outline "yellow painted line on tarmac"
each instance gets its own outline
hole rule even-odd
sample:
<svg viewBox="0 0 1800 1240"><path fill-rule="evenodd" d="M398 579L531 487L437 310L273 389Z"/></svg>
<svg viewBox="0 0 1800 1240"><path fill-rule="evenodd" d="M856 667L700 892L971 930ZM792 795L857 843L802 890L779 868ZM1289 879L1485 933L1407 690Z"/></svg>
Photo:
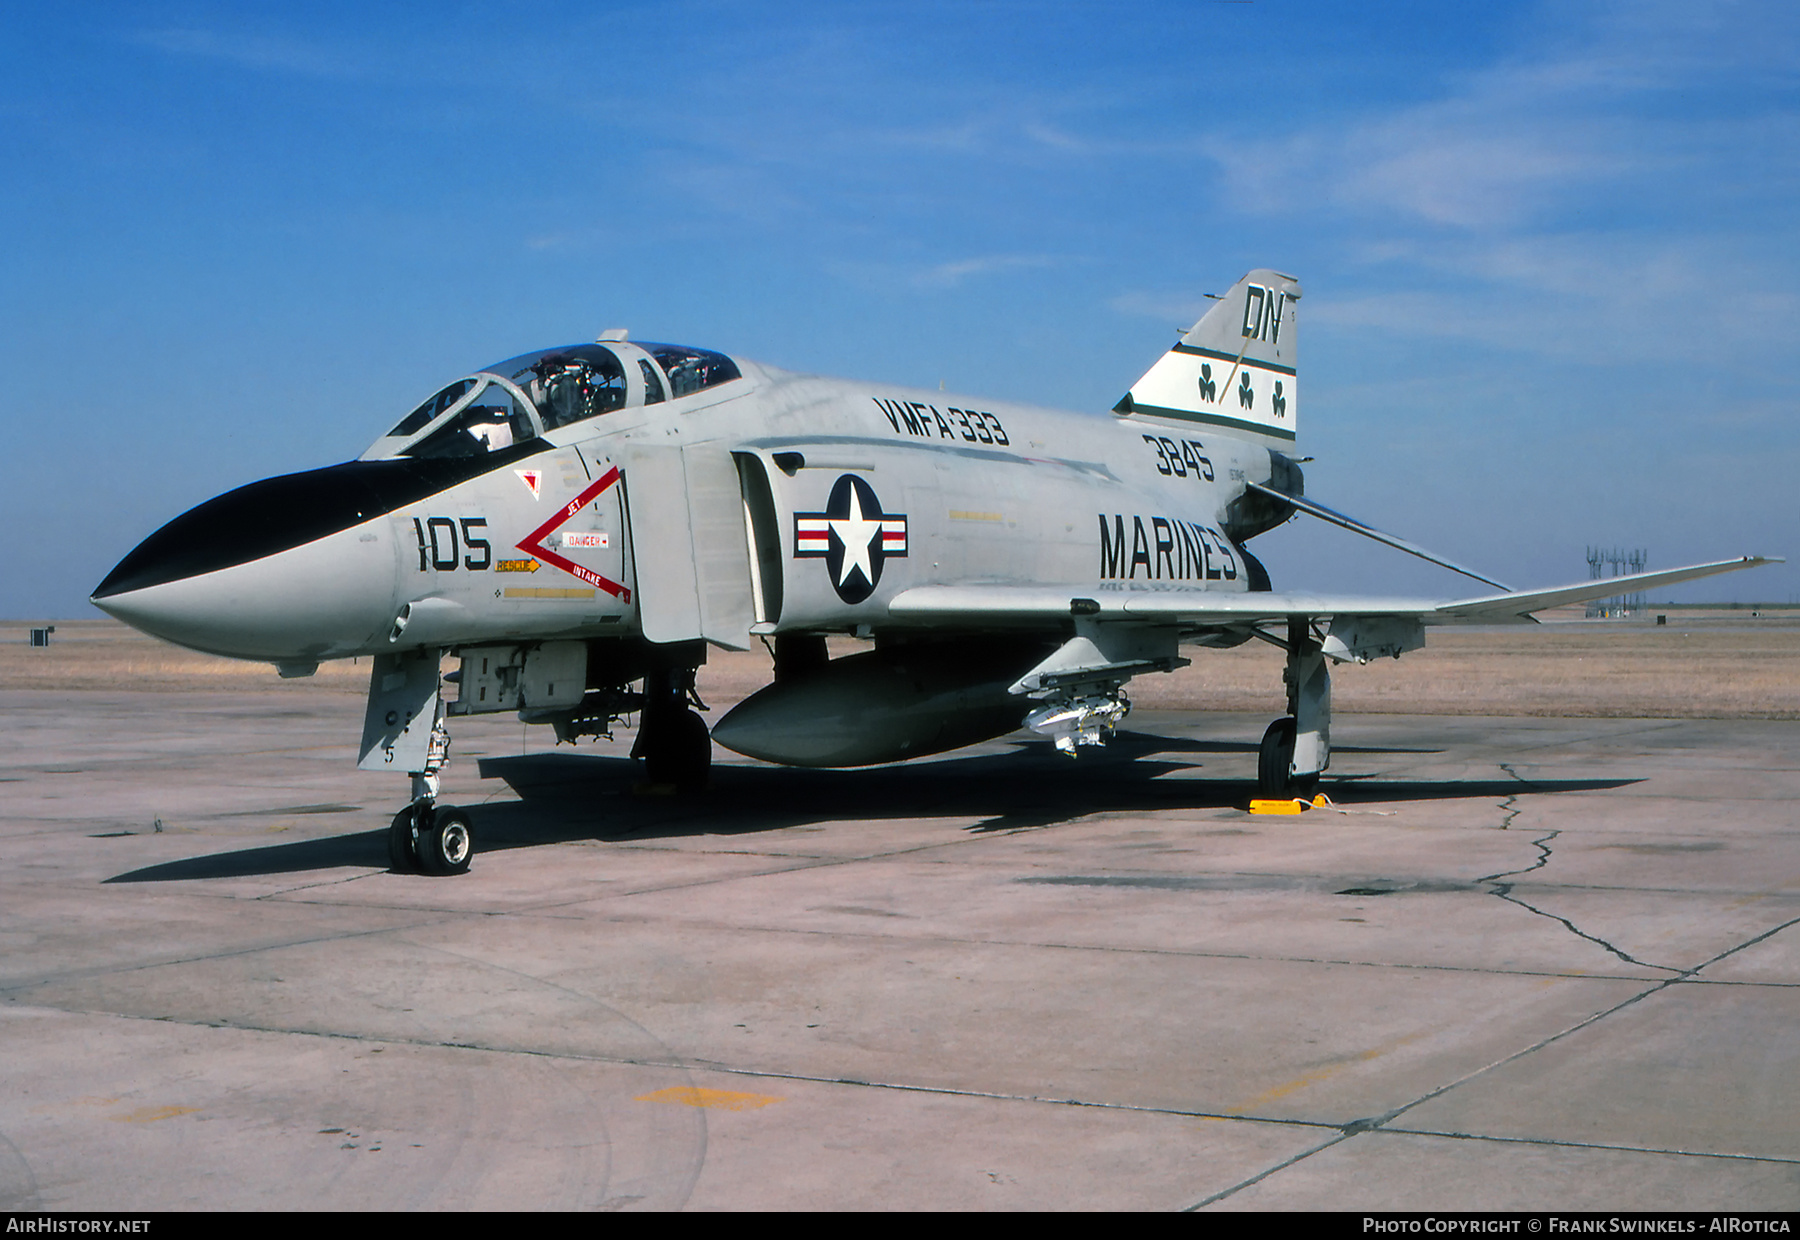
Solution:
<svg viewBox="0 0 1800 1240"><path fill-rule="evenodd" d="M708 1109L745 1110L754 1109L785 1100L781 1097L751 1093L727 1091L698 1087L671 1087L640 1096L633 1100L667 1103Z"/></svg>
<svg viewBox="0 0 1800 1240"><path fill-rule="evenodd" d="M146 1107L121 1115L107 1117L115 1122L140 1123L152 1122L198 1111L198 1107L164 1106L162 1107Z"/></svg>
<svg viewBox="0 0 1800 1240"><path fill-rule="evenodd" d="M1279 1100L1310 1086L1329 1079L1349 1067L1352 1063L1340 1063L1299 1077L1272 1088L1242 1104L1229 1110L1233 1113L1239 1113L1257 1108L1265 1104ZM1360 1062L1372 1057L1379 1052L1368 1052L1353 1062Z"/></svg>
<svg viewBox="0 0 1800 1240"><path fill-rule="evenodd" d="M1227 1109L1227 1114L1240 1114L1281 1099L1334 1077L1346 1069L1375 1059L1416 1039L1423 1035L1414 1034L1316 1070L1274 1087L1236 1107Z"/></svg>

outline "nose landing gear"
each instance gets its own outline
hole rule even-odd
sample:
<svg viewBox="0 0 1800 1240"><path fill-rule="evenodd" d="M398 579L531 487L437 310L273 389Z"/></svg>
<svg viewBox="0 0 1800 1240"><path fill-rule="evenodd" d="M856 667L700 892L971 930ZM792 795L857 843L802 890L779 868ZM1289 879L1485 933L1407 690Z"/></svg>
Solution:
<svg viewBox="0 0 1800 1240"><path fill-rule="evenodd" d="M392 872L448 875L468 872L473 852L473 826L466 812L438 804L439 772L447 764L450 739L446 724L447 708L440 695L440 662L445 652L428 648L378 656L373 663L359 767L370 770L409 771L412 782L412 801L393 817L386 836ZM696 791L707 787L711 761L711 740L706 723L694 708L706 709L695 691L697 667L677 664L648 670L641 699L628 695L643 715L632 756L643 760L648 784L662 790ZM616 690L611 698L600 694L600 713L576 719L576 711L548 712L548 721L570 726L572 739L576 722L592 733L615 717L608 707L623 704Z"/></svg>
<svg viewBox="0 0 1800 1240"><path fill-rule="evenodd" d="M360 765L364 769L409 770L412 783L412 801L391 820L387 835L390 866L395 873L458 874L468 871L472 855L472 826L465 812L438 804L439 773L448 761L450 738L445 723L445 707L439 693L439 650L429 649L378 656L373 662Z"/></svg>
<svg viewBox="0 0 1800 1240"><path fill-rule="evenodd" d="M436 804L438 780L435 768L431 772L413 774L415 799L394 817L388 831L388 852L392 872L449 875L467 873L473 854L473 829L468 815L461 809Z"/></svg>

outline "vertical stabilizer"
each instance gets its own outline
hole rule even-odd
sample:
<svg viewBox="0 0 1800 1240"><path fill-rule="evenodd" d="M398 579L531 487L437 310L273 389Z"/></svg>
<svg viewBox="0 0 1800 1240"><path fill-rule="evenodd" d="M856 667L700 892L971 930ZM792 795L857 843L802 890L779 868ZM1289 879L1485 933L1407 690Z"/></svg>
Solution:
<svg viewBox="0 0 1800 1240"><path fill-rule="evenodd" d="M1249 272L1137 381L1114 409L1121 414L1215 425L1264 437L1277 446L1294 442L1297 419L1297 349L1295 308L1302 292L1295 278L1265 268Z"/></svg>

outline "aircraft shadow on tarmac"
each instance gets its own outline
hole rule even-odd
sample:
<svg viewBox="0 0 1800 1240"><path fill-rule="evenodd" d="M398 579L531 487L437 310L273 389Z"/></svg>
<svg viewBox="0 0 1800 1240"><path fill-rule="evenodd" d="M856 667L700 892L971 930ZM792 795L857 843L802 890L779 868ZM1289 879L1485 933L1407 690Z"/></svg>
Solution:
<svg viewBox="0 0 1800 1240"><path fill-rule="evenodd" d="M886 819L976 817L968 832L993 832L1052 827L1094 813L1245 807L1255 788L1247 778L1209 779L1195 776L1200 764L1163 755L1254 754L1256 745L1119 733L1106 749L1071 762L1039 742L1017 743L1012 749L858 770L807 770L761 765L716 765L708 789L687 795L656 795L642 786L641 767L625 757L555 752L479 760L482 778L505 780L519 800L462 806L474 822L478 853L579 840L617 841L753 833L823 822L868 819L873 831ZM233 851L146 867L107 879L111 883L169 881L266 875L348 867L387 868L385 830ZM1369 804L1608 790L1639 782L1634 779L1571 779L1526 781L1510 778L1423 781L1351 776L1326 780L1322 789L1340 803ZM1337 754L1429 753L1434 750L1339 747Z"/></svg>

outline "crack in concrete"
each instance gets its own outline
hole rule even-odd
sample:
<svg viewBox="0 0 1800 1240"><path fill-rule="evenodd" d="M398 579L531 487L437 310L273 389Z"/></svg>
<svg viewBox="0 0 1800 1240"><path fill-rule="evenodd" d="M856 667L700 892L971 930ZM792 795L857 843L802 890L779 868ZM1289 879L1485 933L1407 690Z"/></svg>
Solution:
<svg viewBox="0 0 1800 1240"><path fill-rule="evenodd" d="M1553 854L1551 843L1562 833L1558 830L1551 830L1530 842L1539 854L1535 863L1521 869L1484 876L1475 881L1492 885L1492 895L1537 915L1557 922L1574 935L1601 948L1628 964L1680 974L1680 969L1637 959L1610 942L1580 929L1569 919L1536 907L1513 894L1515 884L1502 881L1546 868ZM1518 804L1518 793L1505 798L1499 807L1504 816L1498 830L1509 830L1525 807ZM1521 776L1509 763L1499 763L1500 769L1529 787L1532 782Z"/></svg>
<svg viewBox="0 0 1800 1240"><path fill-rule="evenodd" d="M1208 1197L1187 1209L1196 1210L1230 1196L1322 1150L1367 1132L1376 1131L1410 1132L1414 1130L1388 1129L1387 1125L1402 1115L1459 1087L1585 1029L1670 987L1686 983L1702 970L1800 923L1796 916L1725 950L1674 977L1658 981L1644 990L1561 1031L1426 1093L1374 1120L1365 1122L1352 1133L1349 1124L1338 1138L1282 1162L1225 1190ZM1561 1145L1570 1143L1539 1139L1485 1137L1474 1134L1423 1134L1428 1135L1452 1135L1474 1140L1512 1140L1545 1145ZM1652 1152L1714 1157L1696 1151L1670 1150ZM1761 1156L1758 1161L1776 1162L1787 1161L1777 1157Z"/></svg>
<svg viewBox="0 0 1800 1240"><path fill-rule="evenodd" d="M1402 1115L1453 1090L1587 1028L1670 987L1689 983L1703 970L1800 922L1800 917L1792 918L1737 944L1692 967L1683 969L1640 962L1603 940L1582 931L1566 919L1535 908L1511 894L1512 884L1498 881L1543 868L1552 856L1550 844L1561 832L1552 831L1531 842L1541 853L1536 863L1524 869L1492 875L1478 881L1493 883L1493 894L1538 915L1555 920L1586 941L1594 943L1625 962L1674 973L1626 999L1514 1053L1468 1073L1382 1115L1341 1125L1338 1137L1283 1160L1257 1174L1186 1207L1184 1212L1193 1212L1227 1198L1333 1146L1369 1132L1392 1131L1475 1140L1512 1140L1527 1144L1566 1145L1577 1143L1521 1138L1491 1138L1473 1134L1445 1134L1386 1127ZM1507 797L1500 807L1507 815L1499 829L1508 829L1523 807L1514 808L1517 797ZM1691 1156L1719 1157L1695 1151L1651 1151ZM1504 763L1500 767L1522 783L1529 783ZM1778 1157L1762 1157L1757 1161L1786 1162Z"/></svg>
<svg viewBox="0 0 1800 1240"><path fill-rule="evenodd" d="M1512 884L1495 882L1492 894L1499 898L1537 915L1557 922L1578 937L1603 949L1624 962L1638 967L1655 969L1681 975L1683 971L1675 966L1666 966L1637 959L1606 940L1582 930L1569 919L1536 907L1512 894Z"/></svg>

